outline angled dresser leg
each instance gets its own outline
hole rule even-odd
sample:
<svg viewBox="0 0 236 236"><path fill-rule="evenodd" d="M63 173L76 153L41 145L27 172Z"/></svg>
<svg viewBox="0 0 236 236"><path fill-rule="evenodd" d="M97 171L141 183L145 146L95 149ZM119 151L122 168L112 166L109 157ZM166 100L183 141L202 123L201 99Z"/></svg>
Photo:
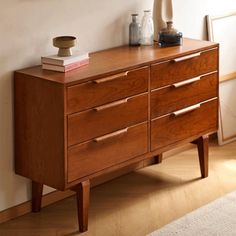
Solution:
<svg viewBox="0 0 236 236"><path fill-rule="evenodd" d="M208 148L209 140L208 135L204 135L206 136L203 136L193 142L192 143L196 144L198 149L199 163L200 163L201 175L202 178L206 178L208 175L208 152L209 152Z"/></svg>
<svg viewBox="0 0 236 236"><path fill-rule="evenodd" d="M32 181L32 212L39 212L41 209L42 194L43 190L43 184L35 182L36 181Z"/></svg>
<svg viewBox="0 0 236 236"><path fill-rule="evenodd" d="M159 164L162 163L163 155L162 153L154 157L155 161L155 164Z"/></svg>
<svg viewBox="0 0 236 236"><path fill-rule="evenodd" d="M87 180L83 182L74 187L72 190L76 192L77 201L78 215L79 230L80 232L84 232L88 230L88 213L89 207L90 189L90 182L91 181Z"/></svg>

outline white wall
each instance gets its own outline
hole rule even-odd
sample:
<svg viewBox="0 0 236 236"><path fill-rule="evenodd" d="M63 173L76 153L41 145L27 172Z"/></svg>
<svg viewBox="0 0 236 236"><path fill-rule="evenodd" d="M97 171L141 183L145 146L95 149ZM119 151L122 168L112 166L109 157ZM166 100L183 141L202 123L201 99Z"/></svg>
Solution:
<svg viewBox="0 0 236 236"><path fill-rule="evenodd" d="M51 46L51 40L54 36L61 35L74 35L78 37L79 44L79 48L84 50L93 51L124 44L128 42L128 24L130 20L130 13L135 12L142 14L142 10L152 8L153 0L46 0L37 1L23 0L2 1L0 3L0 100L0 211L23 202L30 199L30 188L29 181L21 177L14 174L13 149L12 84L13 71L19 69L35 65L40 63L40 56L54 53L56 49ZM205 33L204 16L209 13L213 14L227 10L231 11L236 9L236 0L174 0L175 13L175 26L188 37L205 38Z"/></svg>
<svg viewBox="0 0 236 236"><path fill-rule="evenodd" d="M197 38L202 39L207 39L205 19L205 15L215 15L227 12L232 12L236 11L236 0L173 0L174 10L174 20L176 28L183 32L185 37Z"/></svg>

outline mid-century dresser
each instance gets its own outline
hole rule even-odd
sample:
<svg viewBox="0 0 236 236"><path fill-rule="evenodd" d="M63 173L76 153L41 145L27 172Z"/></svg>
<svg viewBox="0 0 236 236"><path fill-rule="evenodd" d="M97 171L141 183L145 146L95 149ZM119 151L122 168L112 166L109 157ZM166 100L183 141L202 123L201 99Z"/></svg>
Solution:
<svg viewBox="0 0 236 236"><path fill-rule="evenodd" d="M15 172L32 180L32 211L39 211L41 206L42 189L44 184L59 190L71 189L77 193L79 226L80 231L86 231L88 226L88 216L90 181L94 178L140 161L155 157L156 163L160 163L162 159L162 153L181 145L191 142L197 144L202 178L207 177L208 173L208 134L216 131L218 126L218 44L210 42L188 39L184 39L182 46L159 48L158 45L139 47L122 46L90 54L90 64L68 73L62 73L45 70L38 66L17 71L14 78L15 140Z"/></svg>

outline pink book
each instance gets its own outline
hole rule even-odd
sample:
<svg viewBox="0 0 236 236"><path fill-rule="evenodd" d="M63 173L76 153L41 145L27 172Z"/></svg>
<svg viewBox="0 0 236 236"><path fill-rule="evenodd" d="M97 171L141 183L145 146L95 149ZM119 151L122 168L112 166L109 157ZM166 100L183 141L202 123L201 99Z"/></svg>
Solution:
<svg viewBox="0 0 236 236"><path fill-rule="evenodd" d="M87 58L87 59L76 62L63 66L56 65L44 63L42 65L42 69L52 70L55 71L62 72L66 72L76 69L85 65L89 64L89 58Z"/></svg>

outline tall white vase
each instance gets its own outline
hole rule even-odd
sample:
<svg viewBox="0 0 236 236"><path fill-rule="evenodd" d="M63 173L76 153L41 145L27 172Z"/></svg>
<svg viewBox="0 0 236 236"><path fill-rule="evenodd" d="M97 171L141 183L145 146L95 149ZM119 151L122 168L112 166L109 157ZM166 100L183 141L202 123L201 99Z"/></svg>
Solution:
<svg viewBox="0 0 236 236"><path fill-rule="evenodd" d="M173 7L172 0L154 0L153 11L154 30L154 39L157 40L158 38L158 32L162 29L166 27L166 22L169 21L173 21Z"/></svg>

